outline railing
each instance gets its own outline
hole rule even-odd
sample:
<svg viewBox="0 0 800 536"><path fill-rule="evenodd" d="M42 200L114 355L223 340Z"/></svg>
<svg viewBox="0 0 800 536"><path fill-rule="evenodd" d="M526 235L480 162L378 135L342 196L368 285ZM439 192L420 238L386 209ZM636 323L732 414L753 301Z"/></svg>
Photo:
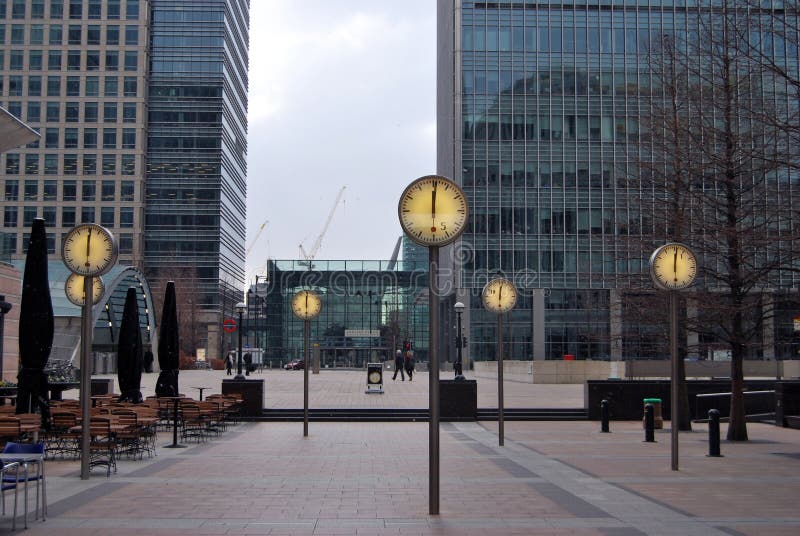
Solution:
<svg viewBox="0 0 800 536"><path fill-rule="evenodd" d="M774 400L775 390L759 390L757 391L743 391L745 406L745 413L746 417L755 419L762 418L768 418L775 415ZM719 410L721 414L727 418L729 413L730 405L729 397L731 396L731 392L722 392L720 393L705 393L696 395L695 421L700 422L704 422L708 420L708 410L713 409ZM765 398L755 401L753 400L760 396ZM714 401L720 399L715 405Z"/></svg>

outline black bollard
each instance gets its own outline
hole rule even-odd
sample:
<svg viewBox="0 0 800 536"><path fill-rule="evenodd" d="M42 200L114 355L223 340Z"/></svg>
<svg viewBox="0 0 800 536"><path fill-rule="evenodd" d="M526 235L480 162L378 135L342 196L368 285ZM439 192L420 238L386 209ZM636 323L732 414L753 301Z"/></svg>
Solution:
<svg viewBox="0 0 800 536"><path fill-rule="evenodd" d="M709 425L708 430L709 451L708 456L711 457L722 457L720 450L720 415L719 411L715 409L708 410Z"/></svg>
<svg viewBox="0 0 800 536"><path fill-rule="evenodd" d="M655 442L654 435L655 422L654 421L654 409L653 404L646 404L644 409L645 413L644 417L645 425L645 442Z"/></svg>
<svg viewBox="0 0 800 536"><path fill-rule="evenodd" d="M610 433L609 426L609 405L608 400L601 400L601 433Z"/></svg>

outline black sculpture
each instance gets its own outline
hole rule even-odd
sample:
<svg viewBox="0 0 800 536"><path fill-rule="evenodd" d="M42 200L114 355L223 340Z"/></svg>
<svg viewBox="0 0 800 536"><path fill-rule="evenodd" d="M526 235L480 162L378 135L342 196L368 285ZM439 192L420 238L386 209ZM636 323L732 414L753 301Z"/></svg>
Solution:
<svg viewBox="0 0 800 536"><path fill-rule="evenodd" d="M136 289L132 287L127 291L118 340L118 378L121 394L118 401L123 402L141 403L143 400L141 392L141 377L143 365L143 351L141 333L139 325L139 313L137 300Z"/></svg>
<svg viewBox="0 0 800 536"><path fill-rule="evenodd" d="M173 397L178 395L179 351L179 332L175 286L173 280L167 283L159 330L158 349L158 360L161 371L156 384L156 396L161 397Z"/></svg>

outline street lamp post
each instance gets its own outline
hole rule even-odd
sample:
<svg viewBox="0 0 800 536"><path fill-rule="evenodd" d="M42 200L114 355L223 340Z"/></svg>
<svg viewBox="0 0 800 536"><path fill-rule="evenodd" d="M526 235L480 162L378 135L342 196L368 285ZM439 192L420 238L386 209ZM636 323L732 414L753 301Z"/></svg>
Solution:
<svg viewBox="0 0 800 536"><path fill-rule="evenodd" d="M238 343L237 366L237 373L233 380L246 380L242 372L242 342L243 320L243 314L246 309L246 305L243 301L236 304L235 309L238 314Z"/></svg>
<svg viewBox="0 0 800 536"><path fill-rule="evenodd" d="M465 343L462 330L462 314L465 309L465 305L461 302L456 302L454 307L457 317L457 333L456 337L457 357L454 365L455 381L464 381L465 379L462 370L462 350Z"/></svg>

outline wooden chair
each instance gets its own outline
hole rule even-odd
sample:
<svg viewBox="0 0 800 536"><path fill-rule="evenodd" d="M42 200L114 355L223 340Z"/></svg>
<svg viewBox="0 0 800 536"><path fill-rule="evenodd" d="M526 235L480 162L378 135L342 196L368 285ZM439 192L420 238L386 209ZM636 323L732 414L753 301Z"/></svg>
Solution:
<svg viewBox="0 0 800 536"><path fill-rule="evenodd" d="M0 416L0 443L4 444L9 441L19 441L22 437L22 424L19 418L15 416Z"/></svg>
<svg viewBox="0 0 800 536"><path fill-rule="evenodd" d="M112 419L108 416L92 416L90 420L90 433L91 437L90 446L90 467L101 466L107 466L107 476L110 476L112 469L116 473L117 469L116 464L116 451L117 447L116 436L111 427L112 423Z"/></svg>
<svg viewBox="0 0 800 536"><path fill-rule="evenodd" d="M47 458L53 458L59 454L62 458L77 459L80 454L80 435L69 430L78 424L77 412L58 410L51 413L51 430L45 435Z"/></svg>

